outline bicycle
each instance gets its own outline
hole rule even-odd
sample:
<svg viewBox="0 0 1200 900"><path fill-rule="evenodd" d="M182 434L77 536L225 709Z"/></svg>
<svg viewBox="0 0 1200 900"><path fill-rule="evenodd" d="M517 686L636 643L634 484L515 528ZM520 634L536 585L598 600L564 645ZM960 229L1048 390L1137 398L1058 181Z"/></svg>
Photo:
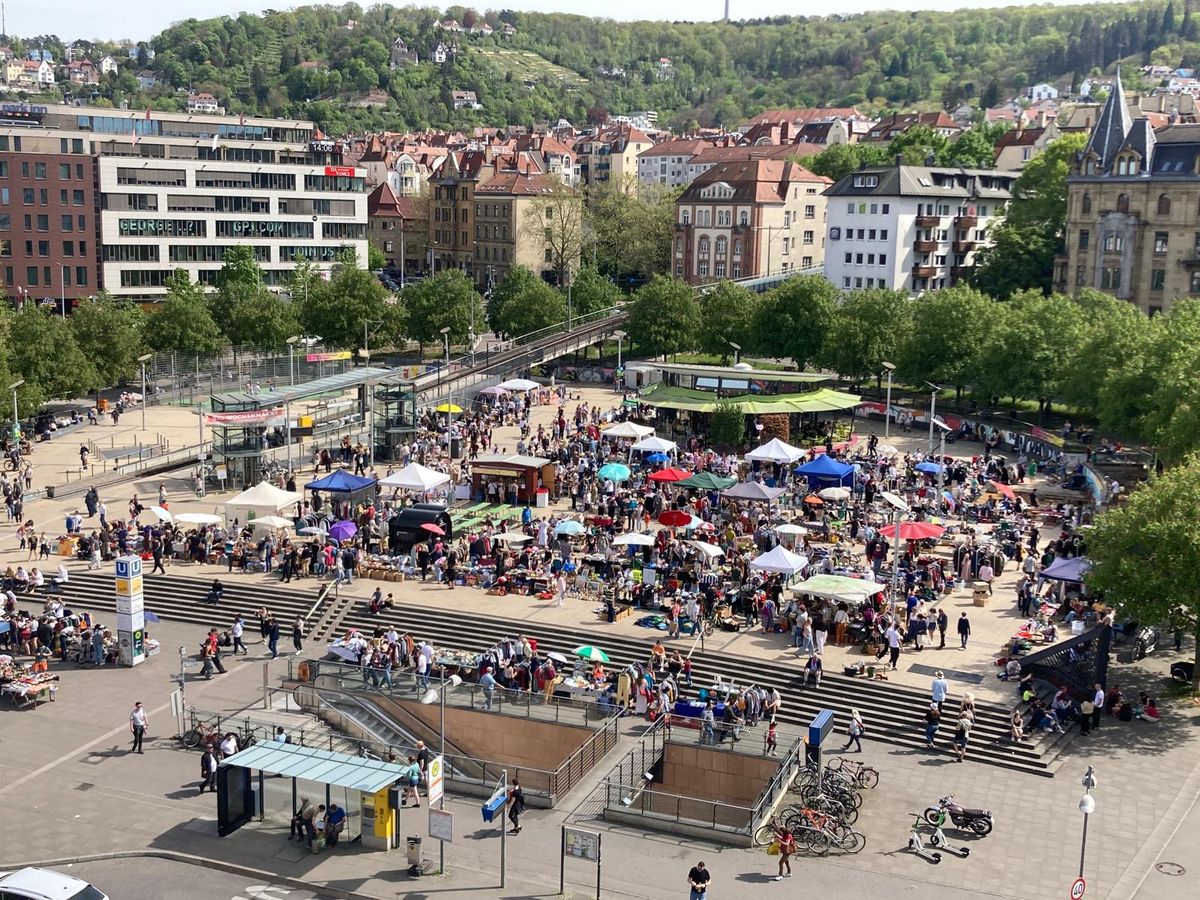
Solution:
<svg viewBox="0 0 1200 900"><path fill-rule="evenodd" d="M872 789L878 785L879 773L875 768L860 762L839 757L834 757L827 767L827 771L831 773L849 775L861 788Z"/></svg>
<svg viewBox="0 0 1200 900"><path fill-rule="evenodd" d="M826 834L828 838L828 845L820 852L822 856L829 846L834 846L848 853L857 854L865 847L866 839L863 833L852 829L849 824L837 820L829 815L810 808L802 808L801 813L803 820L798 827L812 827Z"/></svg>
<svg viewBox="0 0 1200 900"><path fill-rule="evenodd" d="M193 749L203 744L219 742L222 736L219 730L213 725L200 721L196 721L193 726L182 734L182 743L189 749Z"/></svg>

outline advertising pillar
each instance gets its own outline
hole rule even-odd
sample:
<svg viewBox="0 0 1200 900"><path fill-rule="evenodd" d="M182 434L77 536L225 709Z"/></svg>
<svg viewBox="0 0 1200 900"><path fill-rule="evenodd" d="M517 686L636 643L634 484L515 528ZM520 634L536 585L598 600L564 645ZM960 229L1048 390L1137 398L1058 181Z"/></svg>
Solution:
<svg viewBox="0 0 1200 900"><path fill-rule="evenodd" d="M117 632L120 664L124 666L136 666L145 660L144 632L145 628L142 561L139 556L126 556L115 559L115 587L117 618Z"/></svg>

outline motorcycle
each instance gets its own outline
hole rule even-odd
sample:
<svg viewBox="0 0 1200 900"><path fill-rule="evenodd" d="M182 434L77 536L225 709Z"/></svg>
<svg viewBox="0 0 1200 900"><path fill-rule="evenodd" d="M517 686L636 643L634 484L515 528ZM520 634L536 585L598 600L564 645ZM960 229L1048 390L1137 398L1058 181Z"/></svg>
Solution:
<svg viewBox="0 0 1200 900"><path fill-rule="evenodd" d="M938 804L927 807L924 813L925 821L932 825L939 825L944 816L949 816L954 825L960 828L968 828L981 837L990 834L994 825L991 811L978 808L967 808L953 802L953 795L939 798Z"/></svg>

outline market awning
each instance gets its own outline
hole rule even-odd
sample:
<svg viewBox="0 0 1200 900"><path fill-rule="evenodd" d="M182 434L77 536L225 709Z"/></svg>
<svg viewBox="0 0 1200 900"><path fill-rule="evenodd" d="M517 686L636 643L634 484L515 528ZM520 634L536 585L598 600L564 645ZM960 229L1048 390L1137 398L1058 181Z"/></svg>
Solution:
<svg viewBox="0 0 1200 900"><path fill-rule="evenodd" d="M1090 560L1085 557L1057 558L1038 574L1038 578L1046 580L1055 580L1069 582L1082 582L1084 576L1091 566Z"/></svg>
<svg viewBox="0 0 1200 900"><path fill-rule="evenodd" d="M286 777L297 778L331 786L370 792L376 792L396 782L407 770L408 766L346 754L274 742L264 742L243 750L221 761L220 766L237 766Z"/></svg>
<svg viewBox="0 0 1200 900"><path fill-rule="evenodd" d="M821 574L814 576L792 587L795 593L851 602L862 602L885 589L885 585L871 581L842 576Z"/></svg>
<svg viewBox="0 0 1200 900"><path fill-rule="evenodd" d="M825 388L803 393L776 395L747 394L720 398L713 392L673 386L661 383L651 387L639 396L639 402L656 407L703 412L712 412L719 403L731 403L740 405L745 414L796 413L825 412L852 409L862 401L860 396Z"/></svg>

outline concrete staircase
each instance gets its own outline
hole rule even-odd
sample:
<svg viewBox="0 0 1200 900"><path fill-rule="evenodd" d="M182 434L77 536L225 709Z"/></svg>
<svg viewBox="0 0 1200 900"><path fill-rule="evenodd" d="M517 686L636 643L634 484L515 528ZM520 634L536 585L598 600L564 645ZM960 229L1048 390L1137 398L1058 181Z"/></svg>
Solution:
<svg viewBox="0 0 1200 900"><path fill-rule="evenodd" d="M776 686L783 696L780 724L803 728L820 709L835 710L838 734L844 734L850 707L858 708L867 725L867 740L913 749L924 748L923 715L928 703L928 692L892 682L866 681L827 671L819 689L801 686L798 676L799 664L699 653L694 659L693 679L696 687L711 685L717 677L740 685L763 684ZM648 630L645 637L611 634L598 638L593 632L486 617L454 609L401 606L383 616L370 616L361 602L338 612L338 627L356 627L369 633L382 624L393 623L412 634L449 647L480 651L493 646L499 638L527 633L537 638L541 649L569 653L575 645L593 641L603 646L617 666L647 659L651 641L660 634ZM146 607L161 617L205 625L226 624L236 610L248 615L264 603L278 614L292 615L311 606L311 592L288 587L227 581L225 598L217 611L202 602L206 587L202 580L162 576L145 580ZM1017 746L1008 742L1010 707L978 701L969 761L1045 776L1053 776L1052 759L1062 750L1064 739L1038 735ZM76 607L114 610L111 576L94 573L73 574L67 593ZM939 733L939 752L948 754L949 724ZM314 640L310 648L319 656L320 648Z"/></svg>

